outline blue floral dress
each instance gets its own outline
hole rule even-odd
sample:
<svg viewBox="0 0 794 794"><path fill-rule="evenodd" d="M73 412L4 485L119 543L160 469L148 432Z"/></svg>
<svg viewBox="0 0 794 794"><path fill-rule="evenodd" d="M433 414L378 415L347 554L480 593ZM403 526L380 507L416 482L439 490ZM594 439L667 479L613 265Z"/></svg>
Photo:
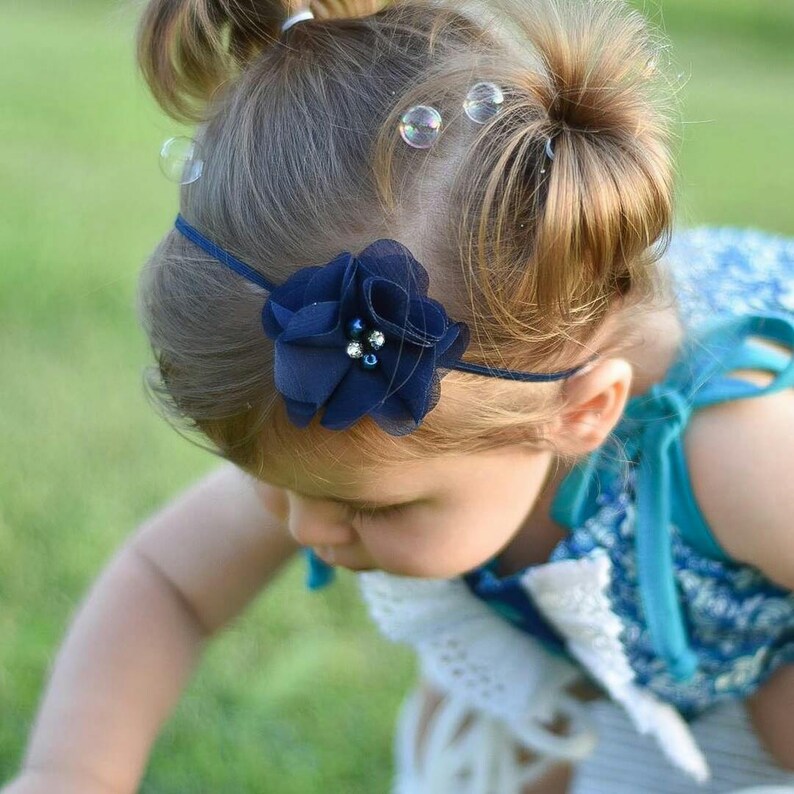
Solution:
<svg viewBox="0 0 794 794"><path fill-rule="evenodd" d="M718 545L694 499L684 458L682 436L692 412L726 400L751 398L794 386L793 358L753 342L751 337L765 338L794 350L794 240L759 232L724 228L698 228L676 235L667 257L687 338L663 381L630 401L612 440L574 468L559 487L550 515L571 530L546 563L500 579L497 558L463 577L471 591L519 629L531 633L551 649L571 656L642 724L655 723L657 735L665 733L670 706L687 720L725 699L740 698L752 692L780 665L794 661L794 594L772 583L759 570L732 560ZM764 369L776 376L764 389L728 375L736 369Z"/></svg>

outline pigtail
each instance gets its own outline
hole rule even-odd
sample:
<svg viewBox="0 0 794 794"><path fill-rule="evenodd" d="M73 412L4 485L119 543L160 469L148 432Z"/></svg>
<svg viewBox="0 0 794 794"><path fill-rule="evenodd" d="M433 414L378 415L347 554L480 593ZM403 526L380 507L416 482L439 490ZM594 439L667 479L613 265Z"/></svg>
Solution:
<svg viewBox="0 0 794 794"><path fill-rule="evenodd" d="M503 75L512 90L502 115L481 132L470 153L474 186L468 193L468 227L474 230L466 245L478 265L478 283L490 311L505 323L526 327L528 306L534 316L591 326L596 314L605 312L613 299L648 282L648 247L669 235L673 209L673 178L669 106L655 79L663 51L641 15L619 0L535 0L512 12L531 55L525 72ZM513 0L500 0L500 6L510 6Z"/></svg>
<svg viewBox="0 0 794 794"><path fill-rule="evenodd" d="M202 121L203 109L217 88L235 74L259 48L276 35L278 21L286 14L280 0L162 0L150 0L139 21L137 37L137 58L141 71L155 98L164 111L177 120Z"/></svg>
<svg viewBox="0 0 794 794"><path fill-rule="evenodd" d="M532 25L536 45L545 63L549 93L541 98L548 110L555 160L547 165L549 181L545 206L538 219L535 259L539 279L538 302L548 306L564 295L576 294L578 286L570 271L578 262L580 274L606 292L627 276L632 262L668 230L672 219L672 167L668 144L668 120L652 95L653 83L648 79L655 51L644 16L621 3L599 1L570 6L571 28L564 37L557 17L544 16L545 25Z"/></svg>
<svg viewBox="0 0 794 794"><path fill-rule="evenodd" d="M207 103L221 85L233 78L264 48L280 39L282 24L292 10L290 0L150 0L139 21L137 37L137 59L143 75L159 105L174 119L186 121L203 121ZM363 16L373 13L384 4L384 0L318 0L310 5L318 21Z"/></svg>

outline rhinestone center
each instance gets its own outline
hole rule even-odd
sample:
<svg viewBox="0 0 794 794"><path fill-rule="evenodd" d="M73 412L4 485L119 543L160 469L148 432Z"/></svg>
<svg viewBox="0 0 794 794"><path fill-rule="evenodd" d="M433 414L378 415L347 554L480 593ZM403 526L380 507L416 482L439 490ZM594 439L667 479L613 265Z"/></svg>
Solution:
<svg viewBox="0 0 794 794"><path fill-rule="evenodd" d="M379 363L378 358L373 351L381 349L385 343L385 335L378 329L367 328L365 322L358 316L349 321L346 328L348 341L346 348L346 354L353 359L360 359L363 369L372 369Z"/></svg>

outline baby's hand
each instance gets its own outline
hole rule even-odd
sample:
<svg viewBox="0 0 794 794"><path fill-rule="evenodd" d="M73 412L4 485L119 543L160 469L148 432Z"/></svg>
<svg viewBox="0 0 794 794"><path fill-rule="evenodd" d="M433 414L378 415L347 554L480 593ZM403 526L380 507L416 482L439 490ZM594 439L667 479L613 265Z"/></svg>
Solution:
<svg viewBox="0 0 794 794"><path fill-rule="evenodd" d="M49 772L28 770L22 772L19 777L10 782L0 790L0 794L134 794L130 792L126 792L108 787L94 779L82 777L78 774L66 772Z"/></svg>

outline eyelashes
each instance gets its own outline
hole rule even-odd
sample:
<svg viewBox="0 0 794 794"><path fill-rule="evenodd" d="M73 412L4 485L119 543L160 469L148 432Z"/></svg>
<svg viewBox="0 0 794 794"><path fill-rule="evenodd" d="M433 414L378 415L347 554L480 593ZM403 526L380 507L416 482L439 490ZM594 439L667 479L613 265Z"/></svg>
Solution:
<svg viewBox="0 0 794 794"><path fill-rule="evenodd" d="M407 511L411 505L396 505L386 507L356 510L353 515L362 519L371 521L401 514Z"/></svg>

